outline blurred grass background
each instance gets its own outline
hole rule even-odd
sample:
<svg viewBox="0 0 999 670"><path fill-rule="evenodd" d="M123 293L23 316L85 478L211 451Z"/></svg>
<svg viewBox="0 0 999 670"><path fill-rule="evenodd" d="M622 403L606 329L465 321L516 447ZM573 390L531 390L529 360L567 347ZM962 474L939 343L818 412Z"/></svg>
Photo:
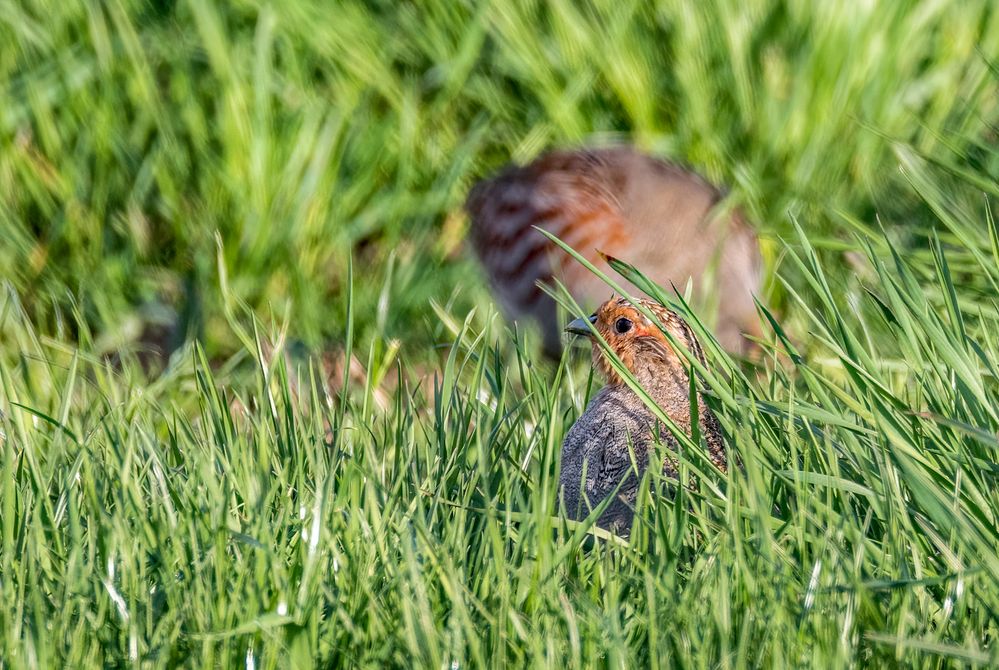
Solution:
<svg viewBox="0 0 999 670"><path fill-rule="evenodd" d="M0 5L0 268L0 469L0 667L570 666L709 667L888 665L995 666L999 615L996 455L999 444L999 236L993 203L999 194L999 18L991 2L528 2L126 2L34 0ZM744 468L721 476L687 453L684 466L702 473L700 489L646 502L631 545L594 539L585 525L564 524L553 507L559 444L596 382L577 369L539 365L530 346L509 336L463 246L466 222L459 209L470 184L510 160L528 160L547 147L623 139L697 169L731 190L761 231L770 281L766 297L781 324L766 331L775 351L746 371L709 345L711 401ZM350 393L329 392L316 366L274 354L299 339L307 352L355 351L361 369L335 369ZM150 329L176 345L196 337L160 376L147 376L127 350L143 348Z"/></svg>
<svg viewBox="0 0 999 670"><path fill-rule="evenodd" d="M925 246L926 215L899 172L896 142L923 156L965 166L996 160L977 147L993 142L997 116L996 79L987 73L999 54L999 22L990 2L871 2L867 3L677 2L374 2L39 2L7 4L2 22L0 151L0 263L41 329L74 337L79 324L106 349L133 342L147 323L177 322L182 334L199 334L212 354L231 354L233 339L222 311L222 270L231 296L267 320L292 317L294 334L315 347L344 331L343 284L348 254L358 259L358 315L373 315L386 287L390 304L381 323L360 323L365 335L401 336L419 351L437 334L424 317L429 298L467 308L482 299L482 285L460 252L465 226L459 207L471 183L511 159L526 160L548 147L619 137L695 168L733 190L770 241L788 232L789 211L800 216L817 246L837 248L848 238L844 215L871 227L876 213L907 243ZM769 268L777 270L778 244L769 244Z"/></svg>

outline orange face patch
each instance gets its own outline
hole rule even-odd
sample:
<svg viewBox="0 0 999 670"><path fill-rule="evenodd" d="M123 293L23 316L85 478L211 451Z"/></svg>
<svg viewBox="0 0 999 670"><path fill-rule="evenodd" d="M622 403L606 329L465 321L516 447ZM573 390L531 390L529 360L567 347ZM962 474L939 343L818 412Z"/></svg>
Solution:
<svg viewBox="0 0 999 670"><path fill-rule="evenodd" d="M626 367L634 374L644 358L652 357L665 362L679 361L671 343L661 330L625 298L613 298L600 306L594 315L593 325ZM651 310L664 327L669 328L675 337L690 346L692 335L686 325L673 312L651 301L642 301L642 305ZM599 346L594 342L594 363L607 377L610 382L621 382L619 377Z"/></svg>

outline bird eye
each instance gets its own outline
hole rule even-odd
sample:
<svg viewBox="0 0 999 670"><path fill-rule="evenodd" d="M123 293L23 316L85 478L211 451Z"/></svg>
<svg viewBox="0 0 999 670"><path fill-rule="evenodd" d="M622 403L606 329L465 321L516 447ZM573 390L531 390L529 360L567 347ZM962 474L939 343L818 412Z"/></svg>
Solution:
<svg viewBox="0 0 999 670"><path fill-rule="evenodd" d="M633 325L632 321L626 318L619 318L615 323L615 331L619 334L623 334L627 332L631 329Z"/></svg>

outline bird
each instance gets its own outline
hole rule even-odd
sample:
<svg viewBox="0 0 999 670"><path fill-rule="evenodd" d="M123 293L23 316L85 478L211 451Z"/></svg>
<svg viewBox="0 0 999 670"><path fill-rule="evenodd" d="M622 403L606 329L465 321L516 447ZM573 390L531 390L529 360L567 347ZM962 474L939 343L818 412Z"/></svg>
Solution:
<svg viewBox="0 0 999 670"><path fill-rule="evenodd" d="M533 227L552 233L604 272L609 268L599 252L627 261L667 290L692 283L695 295L708 302L715 297L718 309L715 333L719 343L730 352L745 356L753 350L752 337L760 334L754 301L762 286L762 262L757 237L738 209L725 213L719 206L724 194L697 174L624 145L610 147L554 150L525 166L511 165L494 177L477 182L470 191L464 206L470 220L469 238L501 307L511 320L534 318L541 327L543 352L556 359L562 352L562 341L555 301L537 286L559 278L584 309L593 309L610 295L606 285ZM641 292L627 281L623 287L633 295ZM713 284L706 276L715 269Z"/></svg>
<svg viewBox="0 0 999 670"><path fill-rule="evenodd" d="M622 536L629 535L641 478L656 452L657 439L675 453L679 443L631 387L620 376L596 339L597 334L614 351L637 382L670 419L688 435L692 435L689 366L686 358L676 350L659 325L649 319L628 298L616 297L604 303L590 317L575 319L566 326L567 333L592 339L592 364L607 380L607 384L596 393L565 436L562 446L559 481L561 505L569 519L583 519L606 498L616 492L615 498L597 520L599 526ZM706 365L704 354L690 327L677 313L651 300L637 299L637 303L647 308L661 325L702 364ZM707 447L707 456L723 473L727 468L727 458L720 423L697 391L697 416L700 433ZM662 465L663 475L676 479L679 474L676 459L668 455Z"/></svg>

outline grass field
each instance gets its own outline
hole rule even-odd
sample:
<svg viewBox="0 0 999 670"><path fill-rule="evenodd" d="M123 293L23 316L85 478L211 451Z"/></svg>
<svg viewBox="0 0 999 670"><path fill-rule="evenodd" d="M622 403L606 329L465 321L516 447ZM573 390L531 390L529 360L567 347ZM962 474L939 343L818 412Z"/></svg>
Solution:
<svg viewBox="0 0 999 670"><path fill-rule="evenodd" d="M0 419L0 667L685 667L996 666L999 659L999 224L999 15L990 2L600 1L257 2L14 0L0 8ZM730 189L763 236L767 275L764 357L756 366L728 358L694 314L689 315L709 353L703 381L741 468L722 475L692 452L681 457L699 486L670 499L656 477L628 543L560 518L554 507L560 442L596 385L581 354L552 365L538 357L532 332L513 332L495 308L463 244L462 199L473 181L510 160L527 160L548 146L623 139L692 166ZM150 333L176 352L149 364Z"/></svg>

